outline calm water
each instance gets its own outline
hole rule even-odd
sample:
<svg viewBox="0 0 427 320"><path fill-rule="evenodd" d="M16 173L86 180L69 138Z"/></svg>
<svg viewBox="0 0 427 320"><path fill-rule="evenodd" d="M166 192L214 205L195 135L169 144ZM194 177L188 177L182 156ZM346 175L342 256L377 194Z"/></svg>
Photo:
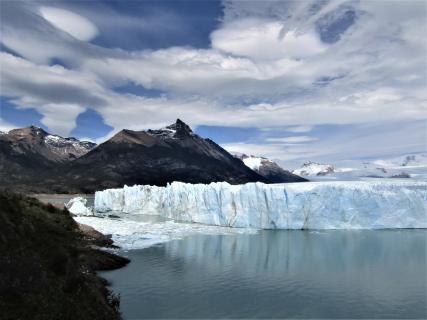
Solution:
<svg viewBox="0 0 427 320"><path fill-rule="evenodd" d="M121 310L125 319L159 318L427 318L426 251L427 230L385 230L381 231L262 231L256 235L194 236L145 249L124 253L133 260L126 268L100 274L111 281L113 290L121 294Z"/></svg>

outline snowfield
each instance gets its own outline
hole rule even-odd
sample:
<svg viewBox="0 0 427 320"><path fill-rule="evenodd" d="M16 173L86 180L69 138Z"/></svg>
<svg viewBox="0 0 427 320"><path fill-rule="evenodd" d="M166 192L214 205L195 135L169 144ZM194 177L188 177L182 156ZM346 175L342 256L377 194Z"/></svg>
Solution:
<svg viewBox="0 0 427 320"><path fill-rule="evenodd" d="M207 184L190 184L174 182L165 187L147 186L136 186L100 191L95 194L94 210L96 215L107 215L112 211L131 214L154 215L180 222L191 222L209 225L244 228L273 229L371 229L394 228L427 228L427 182L388 180L379 181L317 182L278 184L249 183L242 185L233 185L223 182Z"/></svg>

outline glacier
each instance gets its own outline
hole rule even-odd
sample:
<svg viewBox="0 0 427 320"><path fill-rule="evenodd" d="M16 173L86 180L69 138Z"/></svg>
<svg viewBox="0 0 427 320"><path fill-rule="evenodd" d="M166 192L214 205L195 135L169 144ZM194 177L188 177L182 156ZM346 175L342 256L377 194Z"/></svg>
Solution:
<svg viewBox="0 0 427 320"><path fill-rule="evenodd" d="M156 215L178 222L187 222L226 227L266 229L374 229L397 228L427 228L427 182L416 181L383 180L379 181L338 181L274 184L252 183L241 185L231 185L225 182L206 184L190 184L179 182L174 182L164 187L142 185L128 186L118 189L109 189L95 193L94 210L96 215L106 215L113 211L130 214Z"/></svg>

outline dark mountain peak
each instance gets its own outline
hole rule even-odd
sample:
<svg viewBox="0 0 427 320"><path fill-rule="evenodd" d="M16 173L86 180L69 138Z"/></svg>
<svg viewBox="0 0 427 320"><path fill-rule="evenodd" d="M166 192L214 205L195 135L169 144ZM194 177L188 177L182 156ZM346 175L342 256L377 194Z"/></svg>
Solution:
<svg viewBox="0 0 427 320"><path fill-rule="evenodd" d="M152 136L159 138L163 140L172 139L180 139L192 136L194 136L194 134L189 126L185 123L179 119L177 119L176 122L170 125L160 129L153 130L151 129L147 130L147 133Z"/></svg>
<svg viewBox="0 0 427 320"><path fill-rule="evenodd" d="M20 138L27 137L31 137L29 136L35 137L39 137L41 138L46 136L50 134L45 131L45 130L39 127L32 125L31 126L22 128L14 129L10 130L8 134L9 136L14 137L22 137Z"/></svg>
<svg viewBox="0 0 427 320"><path fill-rule="evenodd" d="M45 130L40 127L33 125L29 126L28 128L31 133L46 135L49 135L49 133L45 131ZM25 129L27 128L22 128Z"/></svg>
<svg viewBox="0 0 427 320"><path fill-rule="evenodd" d="M135 140L134 135L134 131L127 129L122 129L122 130L115 134L109 141L116 142L131 142Z"/></svg>
<svg viewBox="0 0 427 320"><path fill-rule="evenodd" d="M166 127L166 129L173 130L175 131L175 136L179 136L190 135L193 133L190 127L180 119L177 119L175 123Z"/></svg>

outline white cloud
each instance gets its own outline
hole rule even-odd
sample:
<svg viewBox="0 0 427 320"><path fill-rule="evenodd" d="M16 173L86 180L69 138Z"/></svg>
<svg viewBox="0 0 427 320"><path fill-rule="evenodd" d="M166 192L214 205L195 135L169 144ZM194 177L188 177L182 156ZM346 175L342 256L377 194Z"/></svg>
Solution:
<svg viewBox="0 0 427 320"><path fill-rule="evenodd" d="M296 133L303 133L312 131L313 127L311 126L307 126L308 125L304 126L298 126L286 128L286 131Z"/></svg>
<svg viewBox="0 0 427 320"><path fill-rule="evenodd" d="M87 41L91 40L98 35L98 29L91 21L80 15L70 11L58 8L52 7L41 7L40 12L43 18L59 29L66 32L77 39L83 41Z"/></svg>
<svg viewBox="0 0 427 320"><path fill-rule="evenodd" d="M374 106L394 102L401 100L404 97L397 93L395 89L391 88L378 88L378 89L371 91L360 93L354 95L355 99L355 103L361 106Z"/></svg>
<svg viewBox="0 0 427 320"><path fill-rule="evenodd" d="M293 143L298 143L309 142L318 140L318 138L309 136L291 136L289 137L282 137L276 138L278 137L271 138L267 138L266 141L270 142L274 142Z"/></svg>
<svg viewBox="0 0 427 320"><path fill-rule="evenodd" d="M225 25L220 29L213 32L211 36L212 44L212 48L216 49L239 56L243 56L251 58L255 60L280 60L284 58L302 58L318 54L327 49L327 46L321 42L319 38L313 31L302 34L298 34L293 30L285 30L281 21L272 21L249 18L231 22Z"/></svg>
<svg viewBox="0 0 427 320"><path fill-rule="evenodd" d="M78 105L68 104L44 104L37 110L44 115L42 116L41 123L47 126L51 130L56 133L62 136L69 136L70 132L76 127L76 119L79 114L85 111L85 108Z"/></svg>

